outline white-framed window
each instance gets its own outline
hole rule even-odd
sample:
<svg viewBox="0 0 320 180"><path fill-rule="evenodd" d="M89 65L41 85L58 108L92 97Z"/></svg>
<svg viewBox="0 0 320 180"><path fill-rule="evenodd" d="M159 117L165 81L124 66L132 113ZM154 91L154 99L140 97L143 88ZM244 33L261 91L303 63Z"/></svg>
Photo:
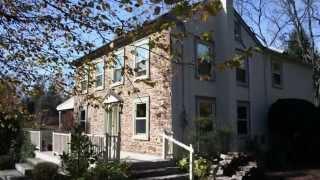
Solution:
<svg viewBox="0 0 320 180"><path fill-rule="evenodd" d="M271 61L271 69L272 73L271 71L272 77L272 86L277 88L281 88L283 86L282 67L282 63L277 61Z"/></svg>
<svg viewBox="0 0 320 180"><path fill-rule="evenodd" d="M216 109L215 98L205 97L196 97L196 104L197 110L196 108L197 115L196 122L197 120L196 126L198 126L197 129L199 129L201 131L207 132L213 130L213 124L215 119L216 113Z"/></svg>
<svg viewBox="0 0 320 180"><path fill-rule="evenodd" d="M202 80L213 80L214 78L214 69L213 64L214 60L213 53L213 45L205 41L201 41L200 39L196 39L195 51L196 59L196 63L195 61L196 67L196 77Z"/></svg>
<svg viewBox="0 0 320 180"><path fill-rule="evenodd" d="M115 84L119 84L123 83L124 78L123 77L123 70L125 61L124 59L125 55L124 53L124 49L122 49L114 53L115 57L115 62L112 73L112 83Z"/></svg>
<svg viewBox="0 0 320 180"><path fill-rule="evenodd" d="M135 49L134 68L134 73L135 77L139 79L142 78L149 78L149 68L150 54L149 43L149 39L147 38L145 39L143 39L135 43L134 44Z"/></svg>
<svg viewBox="0 0 320 180"><path fill-rule="evenodd" d="M82 67L80 67L80 69L79 76L80 74L79 80L80 92L83 93L87 93L88 89L88 82L89 76L88 78L89 74L88 67L86 66Z"/></svg>
<svg viewBox="0 0 320 180"><path fill-rule="evenodd" d="M147 140L149 139L149 106L150 102L149 97L138 97L134 102L134 138L138 139Z"/></svg>
<svg viewBox="0 0 320 180"><path fill-rule="evenodd" d="M241 26L240 22L238 21L234 21L234 37L235 41L241 42L242 41Z"/></svg>
<svg viewBox="0 0 320 180"><path fill-rule="evenodd" d="M95 86L96 90L100 90L103 89L104 83L104 61L102 60L95 62Z"/></svg>
<svg viewBox="0 0 320 180"><path fill-rule="evenodd" d="M240 63L240 67L239 65L236 69L236 80L239 86L240 85L248 85L249 79L249 63L248 59L242 59ZM237 52L239 56L241 56L241 52Z"/></svg>
<svg viewBox="0 0 320 180"><path fill-rule="evenodd" d="M243 101L238 101L237 104L237 132L239 136L241 136L248 135L250 131L250 106L249 102Z"/></svg>
<svg viewBox="0 0 320 180"><path fill-rule="evenodd" d="M79 125L80 129L84 132L86 132L86 128L87 116L87 112L84 106L83 108L82 105L79 110Z"/></svg>

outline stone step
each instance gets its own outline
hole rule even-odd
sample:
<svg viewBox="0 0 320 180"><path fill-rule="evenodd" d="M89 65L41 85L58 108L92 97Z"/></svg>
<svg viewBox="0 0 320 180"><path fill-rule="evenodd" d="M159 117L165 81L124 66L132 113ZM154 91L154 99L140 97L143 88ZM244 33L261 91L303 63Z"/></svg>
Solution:
<svg viewBox="0 0 320 180"><path fill-rule="evenodd" d="M152 177L142 178L138 178L138 180L185 180L189 179L189 174L187 173L183 173L185 174L178 174L170 175L160 176Z"/></svg>
<svg viewBox="0 0 320 180"><path fill-rule="evenodd" d="M45 162L46 162L46 161L39 158L28 158L27 157L26 162L34 166L40 163Z"/></svg>
<svg viewBox="0 0 320 180"><path fill-rule="evenodd" d="M28 163L16 163L15 166L16 170L18 171L23 175L31 175L32 171L34 167L34 166Z"/></svg>
<svg viewBox="0 0 320 180"><path fill-rule="evenodd" d="M159 176L172 175L177 175L183 172L177 167L162 167L160 168L152 169L138 170L132 171L132 177L135 178L155 177Z"/></svg>
<svg viewBox="0 0 320 180"><path fill-rule="evenodd" d="M149 161L135 162L131 164L131 170L142 170L151 169L167 167L175 167L176 165L177 164L173 161L165 160L161 160L163 161Z"/></svg>

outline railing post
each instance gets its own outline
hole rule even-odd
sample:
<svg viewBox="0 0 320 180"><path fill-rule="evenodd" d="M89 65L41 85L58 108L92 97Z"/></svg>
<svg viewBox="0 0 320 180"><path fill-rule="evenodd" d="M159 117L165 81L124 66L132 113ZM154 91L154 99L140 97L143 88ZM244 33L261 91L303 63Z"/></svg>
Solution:
<svg viewBox="0 0 320 180"><path fill-rule="evenodd" d="M108 138L109 140L108 135L108 134L107 132L105 136L106 150L105 148L106 152L105 154L106 158L105 156L105 161L108 162L108 157L109 157L108 153L109 149Z"/></svg>
<svg viewBox="0 0 320 180"><path fill-rule="evenodd" d="M68 133L68 142L67 143L69 154L71 154L71 142L72 134L70 133Z"/></svg>
<svg viewBox="0 0 320 180"><path fill-rule="evenodd" d="M162 144L163 142L162 149L162 155L163 159L166 159L166 149L168 148L166 146L167 142L166 144L166 139L164 135L166 134L164 133L162 137Z"/></svg>
<svg viewBox="0 0 320 180"><path fill-rule="evenodd" d="M189 164L189 179L192 180L193 180L193 176L194 178L193 173L193 151L194 151L191 143L189 146L190 147L190 151Z"/></svg>

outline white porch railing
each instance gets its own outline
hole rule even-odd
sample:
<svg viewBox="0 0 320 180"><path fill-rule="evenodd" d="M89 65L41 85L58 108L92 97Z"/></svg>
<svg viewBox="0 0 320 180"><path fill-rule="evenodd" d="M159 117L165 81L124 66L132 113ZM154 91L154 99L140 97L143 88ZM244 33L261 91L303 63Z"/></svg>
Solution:
<svg viewBox="0 0 320 180"><path fill-rule="evenodd" d="M53 153L60 155L64 152L70 152L70 147L71 137L71 133L61 133L53 132L52 139L52 145Z"/></svg>
<svg viewBox="0 0 320 180"><path fill-rule="evenodd" d="M94 150L100 155L103 156L104 160L108 161L112 161L119 160L120 158L120 136L112 136L107 134L105 135L83 134L87 136L88 136L90 140L94 146ZM53 135L53 152L56 154L61 154L64 152L70 152L71 134L72 133L58 133L54 132Z"/></svg>
<svg viewBox="0 0 320 180"><path fill-rule="evenodd" d="M39 130L27 130L26 133L27 131L30 135L30 138L31 142L36 148L36 149L40 150L41 148L41 131Z"/></svg>
<svg viewBox="0 0 320 180"><path fill-rule="evenodd" d="M192 180L193 180L193 158L194 150L192 144L191 144L188 146L168 135L167 134L165 131L162 135L163 141L163 159L167 159L167 153L168 141L169 141L179 146L188 151L189 151L189 179Z"/></svg>

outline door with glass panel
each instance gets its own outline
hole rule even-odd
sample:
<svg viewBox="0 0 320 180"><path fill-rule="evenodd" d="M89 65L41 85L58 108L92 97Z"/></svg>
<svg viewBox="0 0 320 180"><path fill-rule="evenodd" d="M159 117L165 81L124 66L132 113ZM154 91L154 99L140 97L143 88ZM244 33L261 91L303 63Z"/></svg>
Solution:
<svg viewBox="0 0 320 180"><path fill-rule="evenodd" d="M120 122L119 105L117 104L113 104L111 105L110 105L106 112L105 121L105 128L107 129L104 131L110 135L114 136L118 135L119 132Z"/></svg>

